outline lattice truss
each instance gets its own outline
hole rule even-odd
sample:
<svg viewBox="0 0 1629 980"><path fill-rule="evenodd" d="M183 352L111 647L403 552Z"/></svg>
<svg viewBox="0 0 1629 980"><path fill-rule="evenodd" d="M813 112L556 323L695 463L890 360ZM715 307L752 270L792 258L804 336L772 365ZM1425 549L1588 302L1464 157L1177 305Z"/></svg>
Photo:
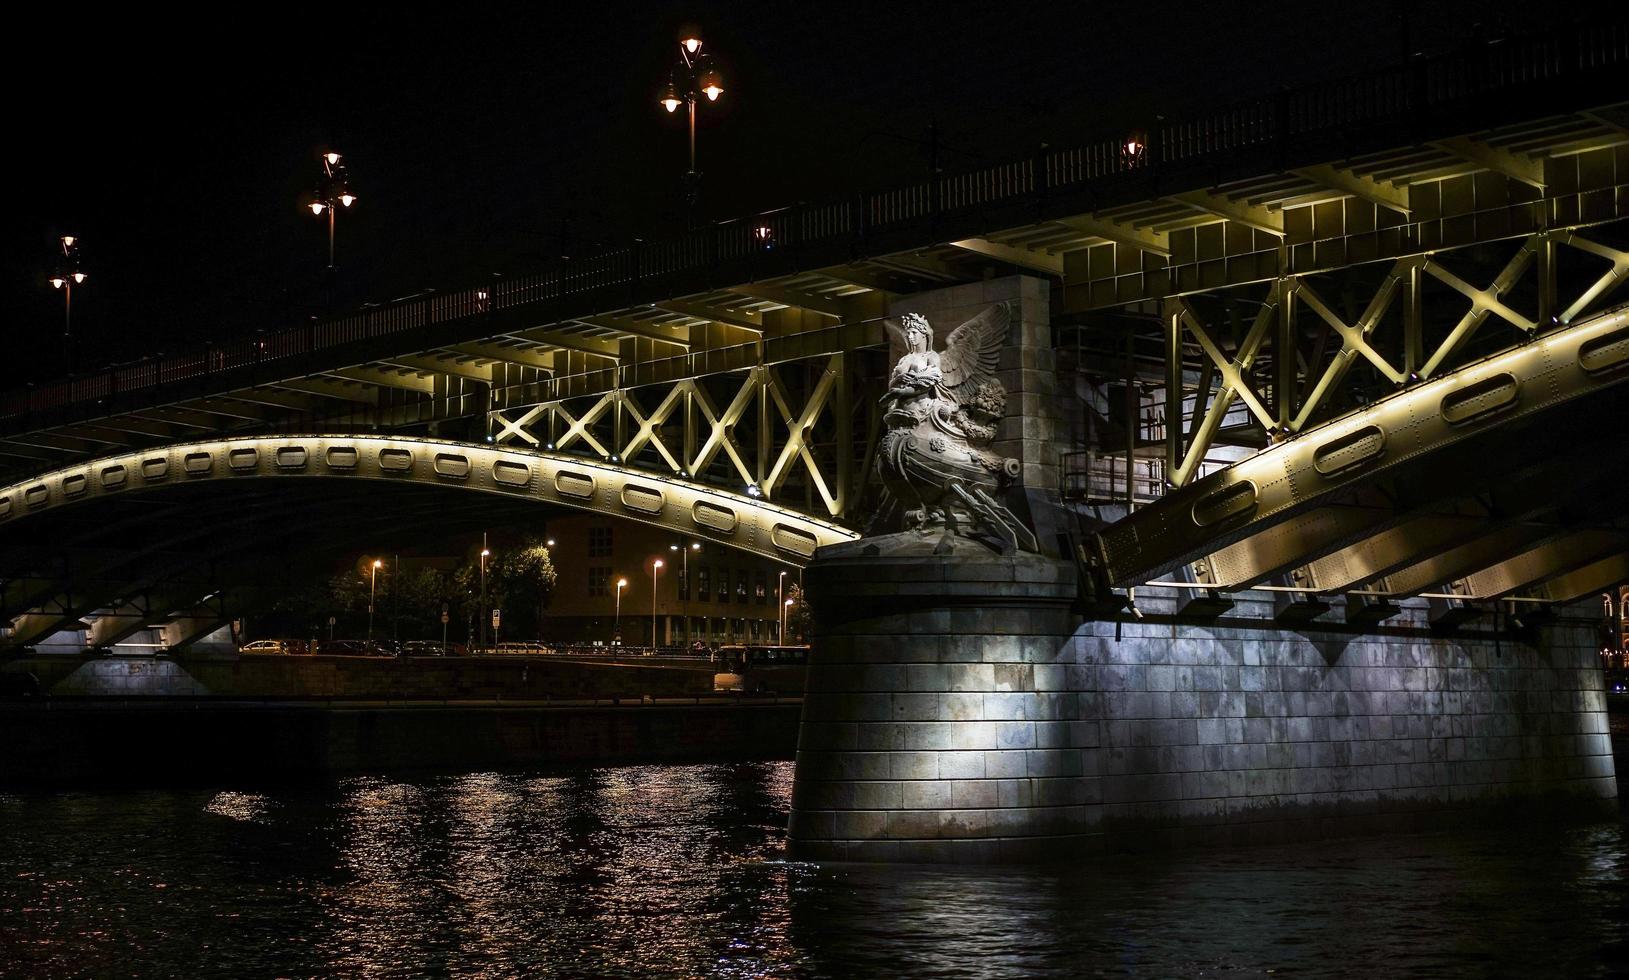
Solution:
<svg viewBox="0 0 1629 980"><path fill-rule="evenodd" d="M1629 276L1629 246L1604 240L1610 232L1603 227L1586 236L1574 231L1535 233L1502 250L1492 246L1399 258L1376 280L1362 268L1276 279L1255 295L1253 316L1239 315L1250 302L1235 290L1225 297L1183 296L1165 299L1162 310L1167 368L1165 419L1179 422L1165 425L1167 483L1183 487L1199 476L1225 422L1231 432L1247 419L1271 442L1280 441L1401 387L1431 379L1601 309Z"/></svg>
<svg viewBox="0 0 1629 980"><path fill-rule="evenodd" d="M589 456L606 463L681 477L757 496L813 515L852 519L880 427L875 397L880 388L868 373L881 369L860 350L627 389L617 389L490 412L489 427L494 443L518 443L544 451Z"/></svg>

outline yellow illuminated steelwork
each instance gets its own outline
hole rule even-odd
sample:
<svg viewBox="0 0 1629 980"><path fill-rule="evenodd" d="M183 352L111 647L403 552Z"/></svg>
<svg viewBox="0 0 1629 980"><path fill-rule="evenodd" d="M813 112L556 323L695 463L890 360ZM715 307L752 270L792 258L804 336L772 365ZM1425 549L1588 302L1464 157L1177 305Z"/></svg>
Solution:
<svg viewBox="0 0 1629 980"><path fill-rule="evenodd" d="M849 529L762 500L577 457L487 445L418 438L348 435L295 435L202 441L128 452L56 470L0 489L0 526L60 507L125 493L216 480L237 483L249 478L395 481L470 491L619 516L799 566L807 562L818 547L857 538Z"/></svg>

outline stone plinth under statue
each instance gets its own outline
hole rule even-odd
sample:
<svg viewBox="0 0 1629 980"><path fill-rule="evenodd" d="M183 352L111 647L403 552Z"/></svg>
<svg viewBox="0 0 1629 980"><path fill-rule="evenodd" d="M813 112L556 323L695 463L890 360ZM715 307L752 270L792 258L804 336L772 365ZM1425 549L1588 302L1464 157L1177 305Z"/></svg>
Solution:
<svg viewBox="0 0 1629 980"><path fill-rule="evenodd" d="M1059 643L1072 629L1076 585L1071 565L1031 554L999 555L979 543L957 538L947 555L931 536L908 532L828 548L804 575L820 620L799 741L791 833L795 856L814 859L958 862L1016 859L1041 855L1057 838L1078 835L1089 824L1078 808L1094 800L1083 777L1077 696L1085 681L1054 661Z"/></svg>

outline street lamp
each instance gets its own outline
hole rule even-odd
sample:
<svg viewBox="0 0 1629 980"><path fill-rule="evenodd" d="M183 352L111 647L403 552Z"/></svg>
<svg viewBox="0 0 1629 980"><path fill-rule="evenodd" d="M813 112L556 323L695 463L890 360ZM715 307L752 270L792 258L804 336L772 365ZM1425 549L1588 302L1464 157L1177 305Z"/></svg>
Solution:
<svg viewBox="0 0 1629 980"><path fill-rule="evenodd" d="M481 537L481 647L483 651L487 645L487 558L492 557L492 553L487 547L487 537L483 531Z"/></svg>
<svg viewBox="0 0 1629 980"><path fill-rule="evenodd" d="M72 373L73 363L71 340L71 304L73 287L84 282L88 275L80 268L79 247L79 239L74 236L62 236L59 241L62 254L59 264L59 272L49 280L52 287L63 291L65 298L65 310L63 338L68 371Z"/></svg>
<svg viewBox="0 0 1629 980"><path fill-rule="evenodd" d="M659 98L659 104L669 113L675 113L681 104L688 106L689 154L689 169L686 176L686 194L689 222L693 226L695 208L699 194L700 175L696 168L696 121L697 107L701 98L714 103L723 93L722 78L708 54L702 51L703 42L694 32L684 34L679 43L679 58L670 72L670 78Z"/></svg>
<svg viewBox="0 0 1629 980"><path fill-rule="evenodd" d="M335 270L335 224L337 211L341 207L349 208L357 198L349 189L346 168L339 153L328 151L321 156L323 174L308 206L314 215L320 217L326 212L328 217L329 243L329 270Z"/></svg>
<svg viewBox="0 0 1629 980"><path fill-rule="evenodd" d="M784 630L784 606L785 602L784 587L784 581L787 573L783 569L779 574L777 582L777 603L782 606L782 611L780 633L778 637L778 642L784 645L785 641Z"/></svg>
<svg viewBox="0 0 1629 980"><path fill-rule="evenodd" d="M613 635L614 642L620 644L620 601L623 589L628 586L628 582L626 578L619 578L616 583L616 608Z"/></svg>
<svg viewBox="0 0 1629 980"><path fill-rule="evenodd" d="M665 565L661 558L653 561L652 571L653 581L652 606L652 652L657 648L657 595L659 571Z"/></svg>
<svg viewBox="0 0 1629 980"><path fill-rule="evenodd" d="M681 614L684 624L684 638L687 647L690 641L690 621L688 615L688 596L693 584L688 572L688 555L692 552L699 552L701 546L699 542L691 542L687 548L683 548L678 544L670 545L670 551L683 553L682 566Z"/></svg>
<svg viewBox="0 0 1629 980"><path fill-rule="evenodd" d="M371 563L370 576L370 600L368 608L368 619L367 640L370 644L373 635L377 572L382 566L382 560L376 559Z"/></svg>
<svg viewBox="0 0 1629 980"><path fill-rule="evenodd" d="M782 603L781 612L781 618L780 631L781 635L780 642L781 645L789 645L785 635L786 631L787 617L790 609L794 603L794 599L788 598Z"/></svg>

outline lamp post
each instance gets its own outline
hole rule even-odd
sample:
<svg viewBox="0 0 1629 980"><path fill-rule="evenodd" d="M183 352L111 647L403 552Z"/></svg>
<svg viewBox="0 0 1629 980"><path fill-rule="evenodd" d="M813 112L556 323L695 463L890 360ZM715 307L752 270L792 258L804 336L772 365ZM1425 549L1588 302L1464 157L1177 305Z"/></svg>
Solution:
<svg viewBox="0 0 1629 980"><path fill-rule="evenodd" d="M63 341L68 373L72 373L73 365L71 326L71 304L73 287L84 282L88 275L80 268L78 238L74 236L62 236L59 241L62 253L59 272L49 280L52 287L63 291L65 296Z"/></svg>
<svg viewBox="0 0 1629 980"><path fill-rule="evenodd" d="M785 644L784 627L785 620L784 611L785 600L784 589L784 582L787 572L783 570L779 574L777 582L777 604L782 607L782 613L780 617L780 629L777 639L778 643Z"/></svg>
<svg viewBox="0 0 1629 980"><path fill-rule="evenodd" d="M670 551L682 553L681 579L682 583L681 600L681 614L684 624L684 639L687 647L690 641L690 623L688 615L688 596L693 584L688 572L688 555L692 552L699 552L701 546L699 542L691 542L686 548L676 544L670 545Z"/></svg>
<svg viewBox="0 0 1629 980"><path fill-rule="evenodd" d="M652 566L653 589L652 598L652 652L657 648L657 596L659 572L665 563L660 559L655 559Z"/></svg>
<svg viewBox="0 0 1629 980"><path fill-rule="evenodd" d="M616 603L615 607L616 611L615 615L613 635L613 639L615 643L620 644L620 601L623 589L628 586L628 582L626 578L619 578L616 583Z"/></svg>
<svg viewBox="0 0 1629 980"><path fill-rule="evenodd" d="M668 113L674 113L682 103L688 107L689 155L689 169L686 176L687 221L693 227L699 191L700 175L696 168L696 124L698 103L703 96L710 102L715 102L723 92L721 75L713 65L710 56L702 51L703 42L695 32L687 32L679 42L679 58L670 72L670 78L658 101Z"/></svg>
<svg viewBox="0 0 1629 980"><path fill-rule="evenodd" d="M486 571L487 559L492 555L487 545L487 535L483 532L483 547L479 555L480 563L480 599L481 645L483 649L487 646L488 630L488 621Z"/></svg>
<svg viewBox="0 0 1629 980"><path fill-rule="evenodd" d="M308 206L313 214L320 217L326 212L328 217L329 245L329 272L335 271L335 226L338 207L350 207L357 198L349 189L346 168L339 153L329 151L322 154L321 159L323 174Z"/></svg>
<svg viewBox="0 0 1629 980"><path fill-rule="evenodd" d="M374 627L374 619L377 573L382 566L382 560L376 559L371 563L370 576L370 600L368 608L368 618L367 641L371 643Z"/></svg>
<svg viewBox="0 0 1629 980"><path fill-rule="evenodd" d="M780 632L781 634L780 645L789 645L785 636L786 630L787 618L790 608L794 603L793 599L787 598L782 602L781 609L781 615Z"/></svg>

